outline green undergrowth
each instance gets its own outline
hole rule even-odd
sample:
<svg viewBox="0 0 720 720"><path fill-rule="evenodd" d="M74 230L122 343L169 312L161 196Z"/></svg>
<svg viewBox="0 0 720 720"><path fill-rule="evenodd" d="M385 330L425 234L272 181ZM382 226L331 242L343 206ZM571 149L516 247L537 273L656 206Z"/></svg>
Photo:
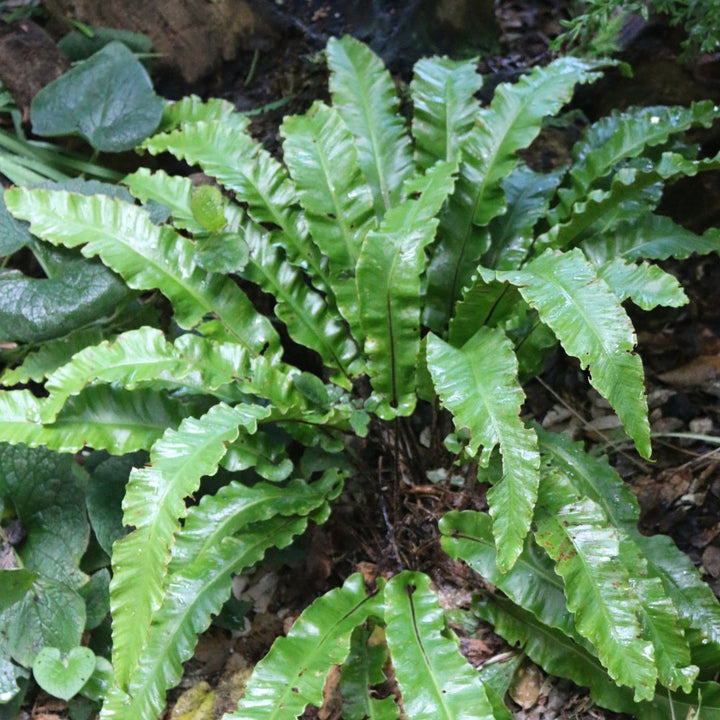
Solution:
<svg viewBox="0 0 720 720"><path fill-rule="evenodd" d="M48 254L65 253L116 282L121 292L111 308L40 335L14 338L13 363L0 378L0 459L6 526L16 518L30 533L0 582L6 606L0 617L0 700L20 697L30 675L115 720L150 720L159 716L201 634L230 600L232 577L252 568L273 548L289 548L311 523L323 524L347 482L388 507L389 523L405 523L405 488L445 475L473 476L487 492L487 511L447 512L438 525L444 552L478 572L474 613L548 671L589 688L596 704L646 720L684 716L701 705L701 718L720 718L720 687L710 680L720 665L720 606L688 558L666 537L640 535L635 498L604 458L594 458L564 436L547 432L523 417L523 383L538 374L559 345L586 370L590 384L607 399L642 457L652 455L643 374L627 300L646 310L688 301L678 281L652 261L718 252L720 230L696 235L656 212L664 188L679 178L720 168L720 156L704 157L683 136L692 127L710 128L720 112L711 102L616 112L587 127L566 166L545 174L530 168L519 156L572 97L576 86L599 79L606 64L563 57L497 89L486 108L475 97L483 82L473 62L431 58L417 62L409 94L413 119L406 123L391 76L367 47L348 37L328 43L331 105L318 101L303 115L284 118L282 164L248 135L248 120L223 101L187 98L166 107L157 132L139 145L141 153L175 156L214 180L196 187L188 178L142 168L123 179L121 187L82 184L8 189L4 196L13 229ZM344 718L430 718L509 719L500 671L473 668L461 654L431 584L432 568L404 567L369 587L358 573L311 604L255 668L233 718L293 718L322 703L326 675L340 664ZM45 502L68 527L61 573L45 554L54 520L42 511ZM75 609L31 632L28 614L39 602ZM86 685L67 684L68 667L90 668L83 637L96 661ZM366 457L381 457L381 485L369 485L361 471ZM60 307L47 313L47 323L67 316ZM42 487L47 501L31 494L33 483Z"/></svg>

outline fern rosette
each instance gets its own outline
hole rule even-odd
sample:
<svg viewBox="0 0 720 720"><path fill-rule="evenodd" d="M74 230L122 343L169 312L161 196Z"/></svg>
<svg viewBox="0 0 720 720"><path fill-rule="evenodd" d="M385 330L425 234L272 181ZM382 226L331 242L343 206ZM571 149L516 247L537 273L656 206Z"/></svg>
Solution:
<svg viewBox="0 0 720 720"><path fill-rule="evenodd" d="M116 454L148 450L149 464L132 470L125 491L123 524L131 529L113 548L110 598L113 626L113 680L104 697L101 719L151 720L159 715L198 639L230 596L233 577L260 562L269 548L286 548L310 521L323 522L357 460L355 434L394 470L386 484L392 524L401 522L406 485L427 482L419 419L434 411L433 429L450 427L441 414L451 417L455 432L429 444L454 450L446 459L488 481L488 512L448 512L440 523L443 548L492 584L474 610L546 669L587 686L598 704L653 720L670 695L681 705L719 696L714 683L696 683L701 671L720 668L720 607L691 564L667 538L646 538L637 531L638 505L608 464L525 420L523 381L537 373L559 342L610 404L642 457L651 455L643 370L625 300L645 309L687 301L677 280L649 261L718 251L720 235L714 228L700 237L655 212L664 183L718 167L720 158L699 159L681 141L685 129L710 126L720 112L708 102L685 108L630 109L588 126L567 167L540 174L519 158L580 84L599 78L603 64L564 57L497 88L488 108L474 97L482 83L473 62L434 58L418 61L410 88L413 121L405 122L392 78L378 57L352 37L328 44L331 105L320 102L282 123L283 165L250 136L247 120L226 103L189 98L167 106L160 132L141 145L151 155L169 154L199 168L218 185L194 188L189 179L141 169L123 180L136 201L59 190L14 188L5 192L6 207L42 241L96 257L152 303L162 294L165 321L68 340L68 346L30 352L3 382L44 381L43 397L12 388L0 394L0 440L74 453L87 445ZM325 679L333 666L345 664L341 684L347 718L424 718L502 720L511 716L496 691L460 653L426 574L413 567L369 588L358 574L310 605L257 666L233 718L296 718L310 705L322 705ZM399 692L378 697L390 659ZM312 361L293 360L298 344ZM149 213L158 203L166 210L162 219Z"/></svg>

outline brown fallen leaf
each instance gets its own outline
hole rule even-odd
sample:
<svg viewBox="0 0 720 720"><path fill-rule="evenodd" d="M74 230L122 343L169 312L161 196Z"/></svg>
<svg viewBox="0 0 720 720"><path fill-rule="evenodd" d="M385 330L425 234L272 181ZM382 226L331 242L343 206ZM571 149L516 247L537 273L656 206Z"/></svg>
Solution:
<svg viewBox="0 0 720 720"><path fill-rule="evenodd" d="M658 376L660 380L668 384L678 387L683 387L704 386L710 383L720 382L720 356L716 355L702 355L681 366Z"/></svg>

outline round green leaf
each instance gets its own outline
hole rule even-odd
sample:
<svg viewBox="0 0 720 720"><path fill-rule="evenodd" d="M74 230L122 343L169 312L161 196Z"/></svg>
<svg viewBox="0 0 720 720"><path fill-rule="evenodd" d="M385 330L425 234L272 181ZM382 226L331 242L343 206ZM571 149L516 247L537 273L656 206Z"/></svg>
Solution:
<svg viewBox="0 0 720 720"><path fill-rule="evenodd" d="M112 42L40 91L32 102L31 115L33 130L37 135L54 136L78 133L99 151L120 152L134 148L157 128L163 113L164 103L154 92L151 81L145 69L126 46L119 42Z"/></svg>
<svg viewBox="0 0 720 720"><path fill-rule="evenodd" d="M92 675L97 661L94 654L88 647L75 647L63 657L59 649L52 647L45 647L38 654L33 665L33 672L35 679L42 689L51 695L64 700L68 700L79 692Z"/></svg>
<svg viewBox="0 0 720 720"><path fill-rule="evenodd" d="M4 610L0 616L0 640L6 647L13 659L22 666L30 667L40 649L47 646L56 647L63 651L67 651L79 645L86 621L85 604L79 594L69 588L63 583L45 578L40 578L19 602Z"/></svg>

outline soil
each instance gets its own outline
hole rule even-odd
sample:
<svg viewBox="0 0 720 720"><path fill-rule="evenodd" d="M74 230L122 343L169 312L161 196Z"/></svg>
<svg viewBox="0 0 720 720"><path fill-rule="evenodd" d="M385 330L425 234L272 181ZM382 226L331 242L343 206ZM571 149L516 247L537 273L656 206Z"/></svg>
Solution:
<svg viewBox="0 0 720 720"><path fill-rule="evenodd" d="M592 391L575 363L560 355L543 376L528 386L526 413L552 429L565 430L607 451L640 500L644 533L667 532L705 573L716 594L720 591L720 449L715 440L720 423L720 260L710 256L664 266L679 277L691 301L685 308L633 314L646 371L652 426L656 435L654 463L641 460L630 447L617 440L615 420L606 403ZM392 512L374 492L375 504L338 503L328 524L309 533L293 556L278 556L278 564L265 567L255 597L242 596L255 606L246 632L240 633L214 628L203 636L180 688L172 694L166 717L179 717L182 705L217 687L216 709L230 709L249 668L308 603L358 569L370 577L393 573L402 565L429 572L447 605L469 609L472 593L482 586L478 576L441 553L437 537L437 518L460 502L466 507L484 507L483 496L468 493L460 498L443 485L428 484L403 487L404 519L393 527ZM252 131L272 152L279 152L277 129L284 115L304 112L315 99L327 97L327 75L321 53L329 36L351 33L368 42L386 59L401 88L410 80L409 70L416 58L433 50L427 37L411 44L402 37L405 3L375 2L372 18L357 11L357 2L324 2L320 0L275 0L276 9L287 19L284 36L269 49L243 52L212 75L192 85L167 72L156 78L157 92L174 99L190 92L229 99L242 111L274 106L252 117ZM632 104L675 103L705 97L720 100L720 63L715 57L679 62L677 33L656 20L627 31L625 57L636 70L632 80L610 70L606 80L580 92L574 107L592 121L615 108ZM547 62L552 56L548 43L559 33L569 4L563 0L502 0L495 10L499 39L471 48L488 80L483 91L488 98L497 82L512 80L527 67ZM594 706L584 690L548 676L527 661L512 691L514 717L529 720L623 718ZM710 175L677 184L664 198L662 211L696 231L720 224L720 177ZM455 614L453 626L470 661L478 667L512 650L486 626ZM563 128L549 128L528 153L529 162L548 169L562 162L580 130L572 122ZM368 499L367 482L377 487L383 474L382 457L372 457L353 491ZM57 718L60 708L38 695L33 712ZM714 131L698 137L707 153L719 150L720 137ZM330 698L321 711L307 711L305 718L339 718ZM694 433L695 439L674 437L673 433Z"/></svg>

